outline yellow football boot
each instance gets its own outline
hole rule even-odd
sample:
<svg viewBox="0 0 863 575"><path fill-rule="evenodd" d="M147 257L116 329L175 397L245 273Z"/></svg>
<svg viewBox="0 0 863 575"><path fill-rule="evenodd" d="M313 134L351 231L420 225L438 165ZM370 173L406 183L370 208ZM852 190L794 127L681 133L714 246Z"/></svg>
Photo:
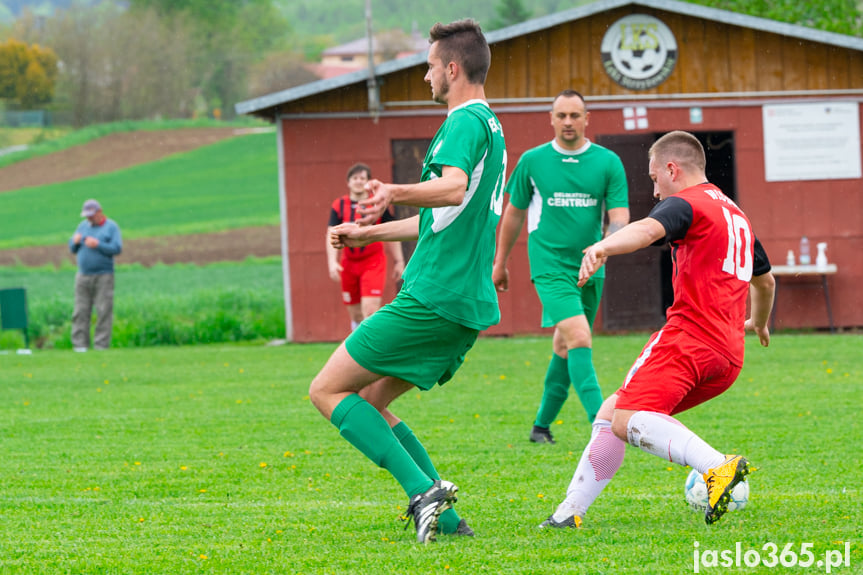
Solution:
<svg viewBox="0 0 863 575"><path fill-rule="evenodd" d="M703 475L708 493L708 505L705 514L705 520L708 525L716 522L727 512L732 490L739 483L750 473L749 462L741 456L727 455L724 463L718 467L709 470Z"/></svg>

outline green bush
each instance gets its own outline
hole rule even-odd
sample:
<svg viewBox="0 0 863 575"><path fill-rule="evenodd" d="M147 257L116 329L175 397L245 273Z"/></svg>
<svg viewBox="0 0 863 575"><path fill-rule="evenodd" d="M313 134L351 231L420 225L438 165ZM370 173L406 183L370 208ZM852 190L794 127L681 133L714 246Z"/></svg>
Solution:
<svg viewBox="0 0 863 575"><path fill-rule="evenodd" d="M285 325L280 261L276 258L198 266L186 264L155 266L149 269L139 265L122 265L117 267L112 347L136 347L258 341L284 337ZM0 286L24 286L28 291L28 333L32 347L70 349L71 320L75 269L65 266L61 268L0 268ZM23 336L1 332L0 349L22 348Z"/></svg>
<svg viewBox="0 0 863 575"><path fill-rule="evenodd" d="M283 337L285 330L283 304L280 293L273 293L260 290L221 289L201 290L180 298L157 296L139 303L126 301L123 305L115 307L115 322L112 343L113 347L139 347L159 345L183 345L251 341Z"/></svg>
<svg viewBox="0 0 863 575"><path fill-rule="evenodd" d="M25 343L23 332L20 330L9 330L5 331L0 331L0 349L20 349L24 347Z"/></svg>

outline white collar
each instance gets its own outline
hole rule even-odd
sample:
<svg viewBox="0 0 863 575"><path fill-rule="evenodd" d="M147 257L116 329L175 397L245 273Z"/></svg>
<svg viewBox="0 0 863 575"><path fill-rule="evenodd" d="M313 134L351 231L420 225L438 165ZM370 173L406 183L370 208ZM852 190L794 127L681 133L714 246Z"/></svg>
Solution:
<svg viewBox="0 0 863 575"><path fill-rule="evenodd" d="M585 138L585 144L579 148L575 150L570 150L562 148L556 141L557 140L552 140L551 143L552 147L559 153L566 155L578 155L582 154L588 150L591 145L590 140Z"/></svg>
<svg viewBox="0 0 863 575"><path fill-rule="evenodd" d="M488 103L482 99L471 99L449 110L447 115L449 116L451 114L455 111L473 104L480 104L489 107Z"/></svg>

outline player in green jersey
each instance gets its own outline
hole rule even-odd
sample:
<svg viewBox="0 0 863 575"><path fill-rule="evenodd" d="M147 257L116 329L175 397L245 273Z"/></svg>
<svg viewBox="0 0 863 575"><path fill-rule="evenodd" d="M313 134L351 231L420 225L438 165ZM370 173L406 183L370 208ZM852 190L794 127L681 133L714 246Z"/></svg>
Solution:
<svg viewBox="0 0 863 575"><path fill-rule="evenodd" d="M588 140L584 135L589 116L582 96L574 90L565 90L554 99L550 116L555 136L552 141L526 151L520 158L506 187L510 202L503 215L492 279L499 290L507 291L509 282L507 260L524 223L528 222L528 249L531 277L543 307L542 327L554 326L553 352L546 376L543 395L530 436L531 442L554 443L549 427L559 413L568 396L570 383L574 387L591 423L603 401L592 360L592 326L598 309L604 278L603 268L583 287L576 286L583 250L603 238L604 212L608 214L607 235L619 230L629 222L628 193L625 171L619 157L611 151Z"/></svg>
<svg viewBox="0 0 863 575"><path fill-rule="evenodd" d="M342 436L375 463L388 470L410 496L407 518L413 518L419 542L435 541L437 533L474 535L452 507L458 489L453 483L441 480L428 454L409 427L388 408L393 400L415 388L427 390L452 378L480 331L500 321L497 294L489 273L495 252L495 229L501 215L506 164L505 143L500 123L485 101L484 84L490 61L490 50L478 24L468 19L445 25L437 24L431 29L426 80L431 86L433 98L449 107L447 117L434 138L423 163L421 183L409 185L386 184L374 179L367 184L371 197L359 203L360 222L342 224L330 230L333 247L359 247L375 241L417 240L416 249L403 274L403 285L395 300L372 315L336 350L310 385L310 399L317 409L338 428ZM372 225L391 204L419 206L419 215L406 219Z"/></svg>

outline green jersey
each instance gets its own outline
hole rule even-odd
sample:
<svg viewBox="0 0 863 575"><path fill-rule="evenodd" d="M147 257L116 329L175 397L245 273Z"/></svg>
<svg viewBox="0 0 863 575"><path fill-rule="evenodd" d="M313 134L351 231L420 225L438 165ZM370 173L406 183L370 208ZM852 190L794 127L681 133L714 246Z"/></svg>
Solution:
<svg viewBox="0 0 863 575"><path fill-rule="evenodd" d="M506 190L514 207L527 210L528 234L528 253L532 278L545 274L561 272L578 274L583 254L582 250L602 238L603 210L628 206L628 190L625 172L620 158L612 151L588 141L580 149L573 151L563 149L554 140L527 151L522 155L510 178ZM604 277L604 267L597 272L596 277Z"/></svg>
<svg viewBox="0 0 863 575"><path fill-rule="evenodd" d="M415 250L403 275L403 290L441 317L467 327L482 330L499 322L500 318L497 296L491 277L495 248L495 231L502 209L506 167L506 153L503 132L499 121L484 100L472 100L451 110L432 141L424 160L421 181L440 177L444 166L458 167L468 175L468 187L461 205L435 208L421 208L419 212L419 235Z"/></svg>

